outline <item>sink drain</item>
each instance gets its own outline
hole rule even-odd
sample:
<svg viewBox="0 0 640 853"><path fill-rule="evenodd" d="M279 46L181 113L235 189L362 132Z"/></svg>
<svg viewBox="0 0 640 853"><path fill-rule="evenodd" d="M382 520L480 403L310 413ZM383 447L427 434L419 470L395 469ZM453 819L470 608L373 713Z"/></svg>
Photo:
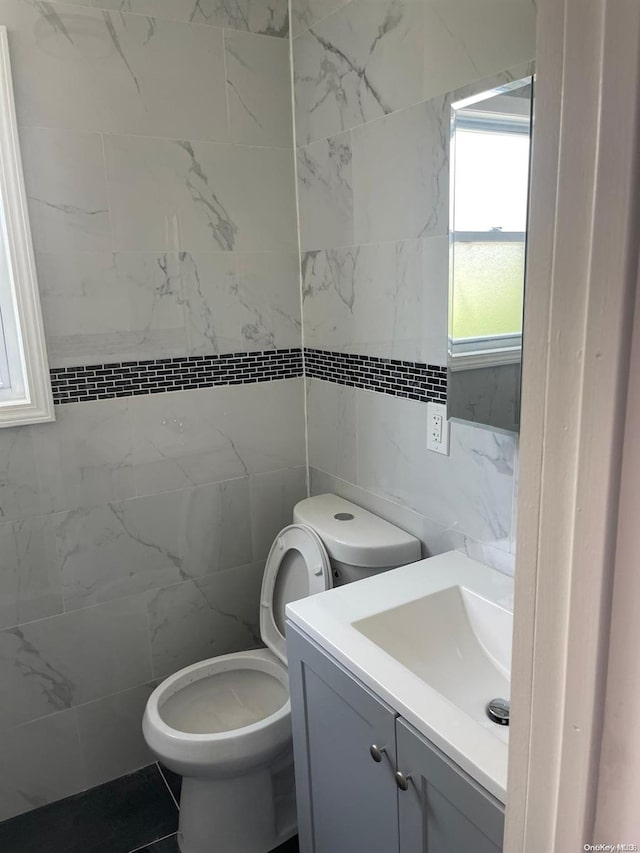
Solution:
<svg viewBox="0 0 640 853"><path fill-rule="evenodd" d="M502 698L497 698L492 700L487 704L486 709L487 715L491 721L499 725L505 726L509 726L510 710L510 704L509 700Z"/></svg>

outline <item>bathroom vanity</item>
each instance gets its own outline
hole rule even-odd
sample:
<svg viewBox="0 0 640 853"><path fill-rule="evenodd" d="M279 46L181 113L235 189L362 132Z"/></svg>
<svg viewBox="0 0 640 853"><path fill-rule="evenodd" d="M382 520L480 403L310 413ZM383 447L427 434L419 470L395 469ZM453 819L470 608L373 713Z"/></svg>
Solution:
<svg viewBox="0 0 640 853"><path fill-rule="evenodd" d="M495 853L502 849L507 757L507 728L490 722L484 709L497 690L508 698L512 580L453 551L291 605L287 609L287 636L300 843L303 853L427 853Z"/></svg>

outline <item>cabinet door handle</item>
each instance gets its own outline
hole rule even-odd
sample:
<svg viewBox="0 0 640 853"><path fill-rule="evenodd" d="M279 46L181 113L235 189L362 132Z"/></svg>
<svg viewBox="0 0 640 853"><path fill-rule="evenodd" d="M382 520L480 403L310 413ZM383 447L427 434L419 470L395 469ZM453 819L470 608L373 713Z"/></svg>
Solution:
<svg viewBox="0 0 640 853"><path fill-rule="evenodd" d="M398 788L403 791L407 791L409 787L409 781L412 779L411 774L406 775L399 771L394 774L395 781Z"/></svg>
<svg viewBox="0 0 640 853"><path fill-rule="evenodd" d="M372 744L369 748L369 750L371 757L376 763L380 763L382 760L383 753L386 753L388 747L379 747L375 744Z"/></svg>

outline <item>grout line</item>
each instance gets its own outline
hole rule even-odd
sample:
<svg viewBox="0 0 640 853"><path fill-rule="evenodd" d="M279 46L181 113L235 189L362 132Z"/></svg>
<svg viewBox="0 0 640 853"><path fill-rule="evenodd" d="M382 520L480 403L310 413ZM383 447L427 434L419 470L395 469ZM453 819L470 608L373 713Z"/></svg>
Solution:
<svg viewBox="0 0 640 853"><path fill-rule="evenodd" d="M73 711L79 756L82 772L82 780L83 788L81 793L89 789L88 783L89 773L88 761L85 748L82 737L80 727L78 710L78 706L75 706L69 710Z"/></svg>
<svg viewBox="0 0 640 853"><path fill-rule="evenodd" d="M102 155L102 162L108 213L110 253L113 257L115 253L115 245L112 210L110 185L105 143L104 138L104 134L100 132L100 143Z"/></svg>
<svg viewBox="0 0 640 853"><path fill-rule="evenodd" d="M151 683L156 686L158 686L161 680L156 675L156 666L154 662L153 647L151 624L150 603L152 596L152 592L159 592L159 590L154 590L145 596L144 616L144 623L146 631L147 642L149 658L149 666L151 674Z"/></svg>
<svg viewBox="0 0 640 853"><path fill-rule="evenodd" d="M70 0L50 0L57 5L70 6L69 14L72 10L76 14L82 10L107 12L112 15L129 16L136 18L152 19L159 22L182 26L206 27L210 29L228 29L239 33L258 36L273 39L282 40L289 36L280 36L262 32L254 32L250 30L232 27L227 24L211 23L207 21L187 19L178 19L160 15L151 14L151 15L129 9L117 9L98 4L94 5L70 2Z"/></svg>
<svg viewBox="0 0 640 853"><path fill-rule="evenodd" d="M232 141L229 136L223 140L218 140L187 135L177 136L170 136L146 133L138 133L114 130L106 130L102 128L69 128L52 125L35 124L23 122L18 125L18 131L22 128L59 132L69 135L84 136L97 136L134 139L143 139L162 142L172 142L179 143L188 142L194 145L206 145L287 152L293 151L290 147L279 145L266 145L254 144Z"/></svg>
<svg viewBox="0 0 640 853"><path fill-rule="evenodd" d="M320 18L293 35L292 36L291 16L290 19L290 36L292 41L304 35L309 33L309 31L321 24L339 12L347 6L351 4L354 0L343 0L339 5L328 14Z"/></svg>
<svg viewBox="0 0 640 853"><path fill-rule="evenodd" d="M73 250L65 249L59 250L49 249L36 251L36 255L66 256L81 257L107 254L128 255L166 255L195 254L209 256L228 256L235 255L239 257L246 256L293 256L297 254L297 248L290 249L234 250L191 248L187 249L177 248L169 248L165 247L156 248L130 249L114 249L113 252L90 249ZM378 247L395 246L406 243L421 243L427 240L439 238L448 238L449 234L447 231L440 234L434 233L421 236L409 236L393 239L352 243L336 244L329 246L315 246L307 247L300 253L305 254L309 252L329 252L370 247Z"/></svg>
<svg viewBox="0 0 640 853"><path fill-rule="evenodd" d="M325 142L344 133L355 131L383 121L391 117L438 101L442 102L442 109L445 110L447 105L467 96L467 92L470 87L477 87L480 92L485 88L490 89L532 74L532 65L536 60L528 60L494 74L490 74L452 91L428 95L410 103L360 122L350 127L342 129L318 138L310 139L303 143L298 150L305 149L317 143Z"/></svg>
<svg viewBox="0 0 640 853"><path fill-rule="evenodd" d="M222 43L223 65L224 84L225 94L227 138L232 143L232 135L230 115L230 105L229 92L230 82L228 78L227 55L227 40L226 29L222 28Z"/></svg>
<svg viewBox="0 0 640 853"><path fill-rule="evenodd" d="M354 156L355 147L352 128L348 130L349 158L350 198L351 204L351 224L354 243L356 236L359 232L357 228L358 224L357 209L361 206L356 204L357 193L355 183ZM398 250L397 243L394 247L396 254Z"/></svg>
<svg viewBox="0 0 640 853"><path fill-rule="evenodd" d="M294 66L292 25L293 19L292 10L293 0L288 0L289 32L289 55L290 91L292 126L293 160L296 216L296 229L298 264L298 274L300 317L300 343L302 355L303 414L304 418L305 456L305 473L307 497L311 496L311 482L309 460L308 398L307 393L309 389L306 368L304 310L302 270L302 255L300 217L300 202L299 193L296 118Z"/></svg>
<svg viewBox="0 0 640 853"><path fill-rule="evenodd" d="M168 790L175 805L177 810L179 811L179 804L175 797L167 780L164 774L161 766L159 762L156 762L157 767L160 774L164 783Z"/></svg>
<svg viewBox="0 0 640 853"><path fill-rule="evenodd" d="M128 852L131 853L139 853L139 851L144 851L148 849L152 845L176 836L178 834L175 832L154 840L146 844L135 848Z"/></svg>

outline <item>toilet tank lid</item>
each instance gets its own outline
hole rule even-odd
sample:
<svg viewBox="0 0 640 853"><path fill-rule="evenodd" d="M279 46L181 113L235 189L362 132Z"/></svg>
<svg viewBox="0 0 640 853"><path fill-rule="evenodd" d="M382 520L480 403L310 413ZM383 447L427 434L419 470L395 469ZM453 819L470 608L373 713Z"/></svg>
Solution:
<svg viewBox="0 0 640 853"><path fill-rule="evenodd" d="M389 566L398 566L421 559L421 545L418 539L392 524L357 505L333 494L324 494L302 500L294 507L294 522L307 524L315 530L322 540L331 559L354 566L377 568Z"/></svg>

